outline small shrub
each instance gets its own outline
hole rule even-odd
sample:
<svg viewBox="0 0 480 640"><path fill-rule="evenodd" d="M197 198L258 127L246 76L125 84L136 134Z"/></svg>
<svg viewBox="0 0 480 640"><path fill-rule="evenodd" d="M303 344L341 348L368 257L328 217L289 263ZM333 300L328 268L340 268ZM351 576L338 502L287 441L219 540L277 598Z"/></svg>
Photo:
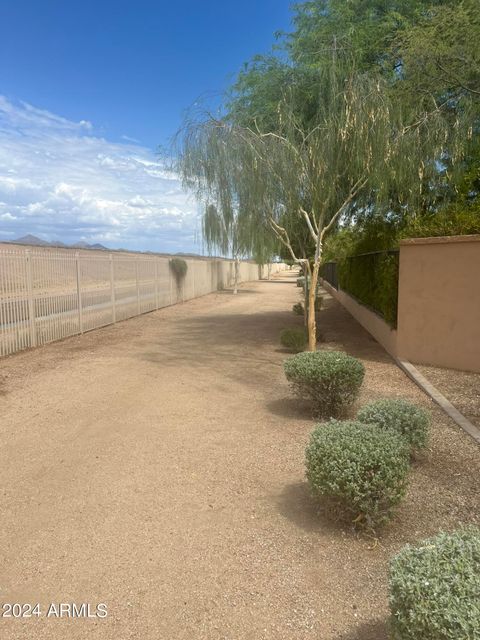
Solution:
<svg viewBox="0 0 480 640"><path fill-rule="evenodd" d="M297 278L296 283L297 287L305 288L305 276L301 276ZM320 281L318 281L317 284L317 294L319 290L321 286L321 285ZM310 285L310 277L307 277L307 282L308 288Z"/></svg>
<svg viewBox="0 0 480 640"><path fill-rule="evenodd" d="M392 431L382 431L375 426L352 421L339 422L332 419L329 423L318 425L313 432L306 453L307 478L314 494L330 497L338 502L348 515L354 518L355 524L372 529L390 518L394 507L400 502L405 493L409 468L409 448L404 438Z"/></svg>
<svg viewBox="0 0 480 640"><path fill-rule="evenodd" d="M294 328L283 330L280 335L280 341L283 346L293 352L297 353L303 351L307 343L307 336L305 330L306 329Z"/></svg>
<svg viewBox="0 0 480 640"><path fill-rule="evenodd" d="M355 401L364 377L364 366L360 361L342 352L330 351L315 351L302 353L287 359L284 364L285 374L294 392L301 397L311 401L316 414L329 417L337 415L342 412Z"/></svg>
<svg viewBox="0 0 480 640"><path fill-rule="evenodd" d="M375 424L384 429L389 428L394 430L405 436L413 449L420 449L425 447L427 443L430 418L428 412L421 408L403 399L388 398L372 402L362 407L358 413L358 420L362 422Z"/></svg>
<svg viewBox="0 0 480 640"><path fill-rule="evenodd" d="M392 632L394 640L475 640L480 638L480 532L479 528L469 527L450 534L442 533L415 546L407 545L390 562L390 603Z"/></svg>
<svg viewBox="0 0 480 640"><path fill-rule="evenodd" d="M300 302L293 305L292 310L294 314L300 316L304 316L305 312L303 304ZM321 296L317 296L315 300L315 311L318 312L321 310L322 298ZM307 312L308 310L308 303L307 305Z"/></svg>
<svg viewBox="0 0 480 640"><path fill-rule="evenodd" d="M187 273L188 268L188 264L184 259L180 258L172 258L169 262L170 268L172 271L176 280L177 286L180 286Z"/></svg>

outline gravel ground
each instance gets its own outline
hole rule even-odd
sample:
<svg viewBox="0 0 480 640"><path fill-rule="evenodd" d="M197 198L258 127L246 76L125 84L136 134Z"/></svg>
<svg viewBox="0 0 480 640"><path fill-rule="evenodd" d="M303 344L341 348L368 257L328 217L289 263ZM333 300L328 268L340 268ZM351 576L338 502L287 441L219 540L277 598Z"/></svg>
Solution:
<svg viewBox="0 0 480 640"><path fill-rule="evenodd" d="M480 428L480 373L468 372L422 365L416 365L416 367L459 411L475 425Z"/></svg>
<svg viewBox="0 0 480 640"><path fill-rule="evenodd" d="M414 467L407 498L377 544L328 519L320 503L310 497L304 478L304 450L313 424L308 410L291 397L281 368L285 353L278 347L279 330L302 322L290 312L298 296L293 273L273 281L245 284L236 297L225 291L2 360L0 407L0 534L0 602L40 603L44 614L50 603L107 603L109 616L103 619L70 619L62 618L0 619L1 640L99 639L178 640L379 640L387 638L387 559L406 543L478 519L480 500L480 451L475 442L455 426L395 365L378 344L327 294L321 317L324 348L342 348L366 362L366 376L360 403L389 394L405 397L427 406L433 414L431 449Z"/></svg>

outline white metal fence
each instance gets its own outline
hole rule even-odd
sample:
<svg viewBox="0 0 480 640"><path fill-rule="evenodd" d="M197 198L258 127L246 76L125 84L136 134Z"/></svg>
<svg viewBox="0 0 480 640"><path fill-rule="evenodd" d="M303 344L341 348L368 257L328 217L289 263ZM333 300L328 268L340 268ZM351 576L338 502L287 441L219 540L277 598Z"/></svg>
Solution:
<svg viewBox="0 0 480 640"><path fill-rule="evenodd" d="M188 268L185 278L178 284L169 264L171 256L164 256L117 252L85 251L0 245L0 357L26 348L40 345L107 325L134 316L231 286L234 278L234 262L229 260L193 258L185 258ZM240 281L256 280L262 277L261 268L250 262L241 262L240 267ZM284 265L272 264L272 273L278 272Z"/></svg>

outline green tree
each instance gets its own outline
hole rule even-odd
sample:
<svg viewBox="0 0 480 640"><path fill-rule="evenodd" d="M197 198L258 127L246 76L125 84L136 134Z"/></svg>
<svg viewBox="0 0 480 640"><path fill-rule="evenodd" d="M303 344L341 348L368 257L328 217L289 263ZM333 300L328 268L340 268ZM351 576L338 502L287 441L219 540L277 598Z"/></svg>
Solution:
<svg viewBox="0 0 480 640"><path fill-rule="evenodd" d="M358 219L362 213L362 203L368 198L384 199L392 183L406 196L416 192L418 169L415 165L416 152L430 144L430 157L439 151L438 145L443 141L443 130L436 125L435 135L422 136L416 126L400 128L397 110L389 103L382 81L357 74L345 77L343 61L335 61L322 78L322 96L313 127L306 128L295 112L294 105L286 98L277 105L278 121L272 131L243 127L221 119L208 118L199 122L187 122L183 130L178 166L187 185L192 186L207 203L207 212L215 212L215 219L245 221L237 228L248 231L245 237L252 241L255 229L268 227L294 260L303 267L310 280L308 307L309 349L316 349L315 299L324 243L327 235L353 208ZM300 227L308 232L314 251L310 256L299 255L292 243L291 230ZM210 222L203 230L214 229L216 238L223 231Z"/></svg>
<svg viewBox="0 0 480 640"><path fill-rule="evenodd" d="M355 217L356 207L351 207L351 218L357 229L358 236L372 232L375 226L383 227L386 220L397 233L390 234L392 240L424 216L431 227L438 213L447 218L460 206L467 206L472 216L475 206L471 201L478 197L479 123L479 67L480 13L477 0L348 0L316 0L294 5L294 31L280 38L277 55L257 56L241 73L229 96L228 114L231 121L242 126L271 131L278 130L277 104L288 96L297 119L305 130L314 127L319 107L324 99L322 80L333 61L332 52L336 52L337 60L348 60L346 75L350 73L353 60L357 73L383 78L390 99L401 113L401 128L411 127L418 134L410 137L412 144L426 145L423 165L402 166L397 180L390 183L390 197L380 202L374 193L365 196L360 204L360 215ZM444 123L449 120L442 152L435 159L430 155L431 143L429 136L440 113ZM468 148L462 157L455 145ZM414 189L413 193L405 193L404 185Z"/></svg>

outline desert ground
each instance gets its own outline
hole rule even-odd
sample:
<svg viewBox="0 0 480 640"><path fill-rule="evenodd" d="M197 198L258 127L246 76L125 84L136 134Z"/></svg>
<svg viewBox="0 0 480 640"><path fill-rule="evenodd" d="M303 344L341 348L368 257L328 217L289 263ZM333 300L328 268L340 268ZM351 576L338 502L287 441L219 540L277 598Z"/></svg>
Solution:
<svg viewBox="0 0 480 640"><path fill-rule="evenodd" d="M243 284L238 295L220 292L3 359L0 364L0 603L40 603L42 616L25 619L0 618L1 640L45 640L94 638L100 640L384 640L387 636L387 561L401 546L462 523L480 521L480 453L477 445L424 396L371 337L328 295L320 316L321 348L342 348L365 362L366 376L359 403L387 395L399 395L428 406L434 419L430 450L414 464L407 498L377 540L334 520L321 503L310 496L304 476L304 450L314 423L309 409L291 396L281 365L287 354L279 347L278 332L303 321L290 312L299 295L292 272L268 281ZM44 615L50 603L106 603L107 618L62 619Z"/></svg>

